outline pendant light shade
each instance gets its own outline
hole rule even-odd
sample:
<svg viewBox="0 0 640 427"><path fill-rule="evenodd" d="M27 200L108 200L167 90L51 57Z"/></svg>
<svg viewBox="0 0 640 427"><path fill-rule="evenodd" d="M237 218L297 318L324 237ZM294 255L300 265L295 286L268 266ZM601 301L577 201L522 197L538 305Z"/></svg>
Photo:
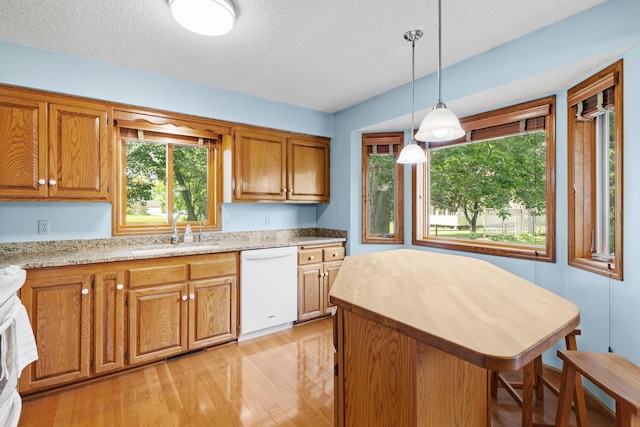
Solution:
<svg viewBox="0 0 640 427"><path fill-rule="evenodd" d="M236 14L235 7L232 0L169 0L170 9L177 22L184 27L189 30L202 35L213 36L223 35L229 32L233 26Z"/></svg>
<svg viewBox="0 0 640 427"><path fill-rule="evenodd" d="M447 108L444 103L439 102L425 117L422 121L415 138L421 141L437 142L446 141L457 139L465 135L465 131L461 127L459 120L453 112Z"/></svg>
<svg viewBox="0 0 640 427"><path fill-rule="evenodd" d="M404 33L404 39L412 43L412 85L411 89L412 93L411 124L411 141L402 150L397 160L397 163L406 164L414 164L425 163L427 160L424 150L419 146L418 146L414 137L414 121L415 99L414 83L415 81L415 43L424 33L420 30L412 30Z"/></svg>
<svg viewBox="0 0 640 427"><path fill-rule="evenodd" d="M438 80L438 89L439 97L438 102L422 121L415 138L420 141L431 142L439 142L452 140L460 138L465 134L456 115L446 107L442 100L441 71L441 0L438 0L438 72L437 76Z"/></svg>
<svg viewBox="0 0 640 427"><path fill-rule="evenodd" d="M410 143L405 146L402 150L397 160L397 163L406 164L414 164L425 163L427 160L424 150L412 139Z"/></svg>

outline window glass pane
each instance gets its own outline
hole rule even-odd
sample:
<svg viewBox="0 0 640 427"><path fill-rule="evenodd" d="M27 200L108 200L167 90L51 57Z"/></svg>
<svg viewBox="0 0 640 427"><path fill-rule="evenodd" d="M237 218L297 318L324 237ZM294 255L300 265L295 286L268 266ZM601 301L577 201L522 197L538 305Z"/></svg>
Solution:
<svg viewBox="0 0 640 427"><path fill-rule="evenodd" d="M126 224L153 223L168 224L166 204L167 200L167 185L166 176L167 154L167 146L163 144L134 141L128 140L126 146Z"/></svg>
<svg viewBox="0 0 640 427"><path fill-rule="evenodd" d="M615 185L616 156L615 147L615 111L611 110L608 114L609 118L609 168L608 172L609 176L609 249L612 256L615 254L615 248L616 244L615 239L615 194L616 196Z"/></svg>
<svg viewBox="0 0 640 427"><path fill-rule="evenodd" d="M491 242L510 245L520 245L545 248L546 242L546 132L536 132L530 134L520 135L463 145L458 145L431 151L429 185L430 202L428 220L430 237Z"/></svg>
<svg viewBox="0 0 640 427"><path fill-rule="evenodd" d="M374 235L380 235L385 236L395 234L395 202L394 198L395 192L395 156L392 154L371 154L369 157L368 173L369 203L368 233Z"/></svg>
<svg viewBox="0 0 640 427"><path fill-rule="evenodd" d="M174 179L173 183L174 201L174 213L184 209L188 215L179 219L181 221L205 221L208 216L208 175L207 171L208 159L208 148L201 146L174 146L173 157L173 165Z"/></svg>

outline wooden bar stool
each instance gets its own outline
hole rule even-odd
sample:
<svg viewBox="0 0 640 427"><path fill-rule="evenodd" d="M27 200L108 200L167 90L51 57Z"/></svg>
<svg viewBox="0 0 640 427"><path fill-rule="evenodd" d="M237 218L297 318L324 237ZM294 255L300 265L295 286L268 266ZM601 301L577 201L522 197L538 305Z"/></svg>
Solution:
<svg viewBox="0 0 640 427"><path fill-rule="evenodd" d="M496 398L498 386L502 386L514 400L524 411L522 412L533 413L533 403L532 399L526 399L528 405L524 405L523 396L527 394L525 389L522 396L515 390L524 388L526 380L521 383L511 382L500 372L492 372L491 385L491 395ZM534 377L533 384L536 399L544 399L544 387L546 387L558 397L561 391L543 376L543 371L542 356L537 356L533 363L533 373ZM587 427L586 408L581 378L577 376L574 387L575 391L574 396L576 418L577 426L582 427ZM577 351L577 346L576 336L582 334L579 329L575 329L565 337L565 343L567 350ZM544 426L541 424L536 424L536 426Z"/></svg>
<svg viewBox="0 0 640 427"><path fill-rule="evenodd" d="M616 427L640 427L640 368L622 356L610 353L567 351L559 350L558 355L563 361L563 367L560 393L555 427L568 427L572 398L576 381L582 375L604 391L616 401Z"/></svg>

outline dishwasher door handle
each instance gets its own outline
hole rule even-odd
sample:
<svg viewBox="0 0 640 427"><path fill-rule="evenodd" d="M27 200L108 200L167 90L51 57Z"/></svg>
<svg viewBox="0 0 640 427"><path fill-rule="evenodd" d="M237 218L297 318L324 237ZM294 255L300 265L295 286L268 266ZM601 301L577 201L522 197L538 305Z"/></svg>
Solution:
<svg viewBox="0 0 640 427"><path fill-rule="evenodd" d="M295 256L295 253L287 252L280 252L271 250L273 251L258 253L252 253L242 252L242 260L257 260L272 259L288 257Z"/></svg>

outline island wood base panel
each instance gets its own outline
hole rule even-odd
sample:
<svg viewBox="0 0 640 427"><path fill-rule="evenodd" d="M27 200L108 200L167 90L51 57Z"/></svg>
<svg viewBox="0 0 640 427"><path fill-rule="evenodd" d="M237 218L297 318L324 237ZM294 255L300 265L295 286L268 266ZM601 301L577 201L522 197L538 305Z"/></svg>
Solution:
<svg viewBox="0 0 640 427"><path fill-rule="evenodd" d="M489 374L486 370L361 316L339 308L336 318L338 375L336 379L336 388L340 404L336 406L336 425L341 426L379 425L392 426L491 426L490 411Z"/></svg>

